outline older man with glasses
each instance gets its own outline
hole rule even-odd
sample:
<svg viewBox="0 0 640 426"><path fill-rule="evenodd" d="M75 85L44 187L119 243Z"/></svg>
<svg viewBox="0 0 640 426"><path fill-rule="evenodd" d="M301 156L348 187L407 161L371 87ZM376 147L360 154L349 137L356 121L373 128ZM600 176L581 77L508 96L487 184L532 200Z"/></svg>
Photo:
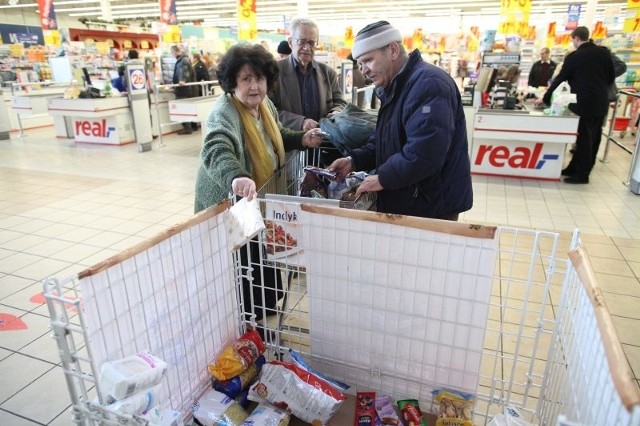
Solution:
<svg viewBox="0 0 640 426"><path fill-rule="evenodd" d="M288 40L292 50L291 56L278 62L280 72L278 86L269 96L279 111L279 116L283 126L296 130L308 130L319 127L319 120L343 109L346 104L342 97L338 82L337 72L327 65L314 60L315 52L318 46L319 34L317 25L310 19L294 19L291 23L291 36Z"/></svg>

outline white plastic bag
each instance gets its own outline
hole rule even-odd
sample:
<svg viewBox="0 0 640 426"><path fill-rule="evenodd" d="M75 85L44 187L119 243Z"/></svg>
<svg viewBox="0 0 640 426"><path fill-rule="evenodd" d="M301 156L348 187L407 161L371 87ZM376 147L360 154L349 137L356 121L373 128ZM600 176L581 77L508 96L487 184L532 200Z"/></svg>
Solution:
<svg viewBox="0 0 640 426"><path fill-rule="evenodd" d="M124 414L134 415L146 413L148 411L153 407L158 404L159 395L161 391L161 385L156 385L150 388L140 391L122 400L115 402L109 407Z"/></svg>
<svg viewBox="0 0 640 426"><path fill-rule="evenodd" d="M249 202L243 198L230 208L223 216L227 233L227 238L229 249L234 250L245 244L249 240L261 231L265 229L265 223L262 217L258 202L256 198Z"/></svg>
<svg viewBox="0 0 640 426"><path fill-rule="evenodd" d="M569 84L565 81L560 84L555 90L552 95L551 100L550 116L562 116L568 114L568 105L572 103L576 103L576 95L571 92Z"/></svg>

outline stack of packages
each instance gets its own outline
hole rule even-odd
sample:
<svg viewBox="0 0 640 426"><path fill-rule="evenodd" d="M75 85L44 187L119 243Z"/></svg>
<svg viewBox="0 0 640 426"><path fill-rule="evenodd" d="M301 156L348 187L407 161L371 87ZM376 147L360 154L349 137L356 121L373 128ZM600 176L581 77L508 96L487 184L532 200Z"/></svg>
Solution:
<svg viewBox="0 0 640 426"><path fill-rule="evenodd" d="M265 345L256 331L249 331L220 353L213 364L209 364L209 370L214 379L213 388L205 393L193 408L194 418L198 424L205 426L223 425L228 426L287 426L291 415L314 425L325 425L338 410L346 398L338 387L343 386L316 374L305 364L296 360L296 353L291 363L277 361L265 362L263 356ZM258 402L257 407L249 414L249 401Z"/></svg>
<svg viewBox="0 0 640 426"><path fill-rule="evenodd" d="M135 415L144 415L153 425L164 426L181 426L183 422L179 412L171 410L162 410L157 406L162 387L161 382L167 368L167 363L148 352L143 351L131 356L118 360L102 363L99 381L101 390L106 397L107 407L122 414Z"/></svg>

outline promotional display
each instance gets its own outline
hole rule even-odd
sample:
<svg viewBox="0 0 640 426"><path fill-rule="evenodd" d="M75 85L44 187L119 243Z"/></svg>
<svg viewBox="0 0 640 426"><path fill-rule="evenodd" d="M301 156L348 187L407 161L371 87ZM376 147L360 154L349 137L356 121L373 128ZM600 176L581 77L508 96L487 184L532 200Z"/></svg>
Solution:
<svg viewBox="0 0 640 426"><path fill-rule="evenodd" d="M257 29L256 6L256 0L238 0L237 14L238 16L238 40L257 40Z"/></svg>
<svg viewBox="0 0 640 426"><path fill-rule="evenodd" d="M545 116L540 113L513 113L497 111L479 111L475 115L471 153L471 172L477 174L494 175L554 180L560 179L566 145L575 142L579 117L574 115L568 116Z"/></svg>

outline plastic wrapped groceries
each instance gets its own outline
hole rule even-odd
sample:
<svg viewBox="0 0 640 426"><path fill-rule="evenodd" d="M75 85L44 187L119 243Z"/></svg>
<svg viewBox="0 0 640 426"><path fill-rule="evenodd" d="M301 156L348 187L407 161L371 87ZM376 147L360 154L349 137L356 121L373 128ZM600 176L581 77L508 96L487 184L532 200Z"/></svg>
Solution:
<svg viewBox="0 0 640 426"><path fill-rule="evenodd" d="M289 424L290 416L287 412L279 409L267 404L259 404L258 406L244 422L243 426L286 426Z"/></svg>
<svg viewBox="0 0 640 426"><path fill-rule="evenodd" d="M265 351L265 346L257 331L253 330L247 332L239 338L231 345L225 348L217 357L214 363L210 364L208 368L211 375L221 381L231 379L247 370Z"/></svg>
<svg viewBox="0 0 640 426"><path fill-rule="evenodd" d="M258 376L265 361L264 356L261 356L246 370L237 376L225 381L214 380L213 386L215 390L223 393L231 398L235 398L242 393L243 390L247 389L250 385Z"/></svg>
<svg viewBox="0 0 640 426"><path fill-rule="evenodd" d="M145 413L158 404L159 400L159 395L161 391L161 385L156 385L152 387L138 392L122 400L116 401L111 404L110 407L111 408L122 413L133 415L141 414Z"/></svg>
<svg viewBox="0 0 640 426"><path fill-rule="evenodd" d="M339 409L346 397L323 380L293 364L275 361L264 365L259 380L250 388L249 399L256 402L268 402L277 407L288 411L302 420L314 424L325 424Z"/></svg>
<svg viewBox="0 0 640 426"><path fill-rule="evenodd" d="M221 393L215 390L211 389L204 394L192 408L192 413L195 419L204 426L242 426L248 415L246 411L237 403L232 399Z"/></svg>
<svg viewBox="0 0 640 426"><path fill-rule="evenodd" d="M116 400L121 400L130 396L142 390L160 383L167 368L167 364L163 361L148 352L144 351L135 355L114 361L109 361L102 364L100 374L99 382L101 391L108 396Z"/></svg>

